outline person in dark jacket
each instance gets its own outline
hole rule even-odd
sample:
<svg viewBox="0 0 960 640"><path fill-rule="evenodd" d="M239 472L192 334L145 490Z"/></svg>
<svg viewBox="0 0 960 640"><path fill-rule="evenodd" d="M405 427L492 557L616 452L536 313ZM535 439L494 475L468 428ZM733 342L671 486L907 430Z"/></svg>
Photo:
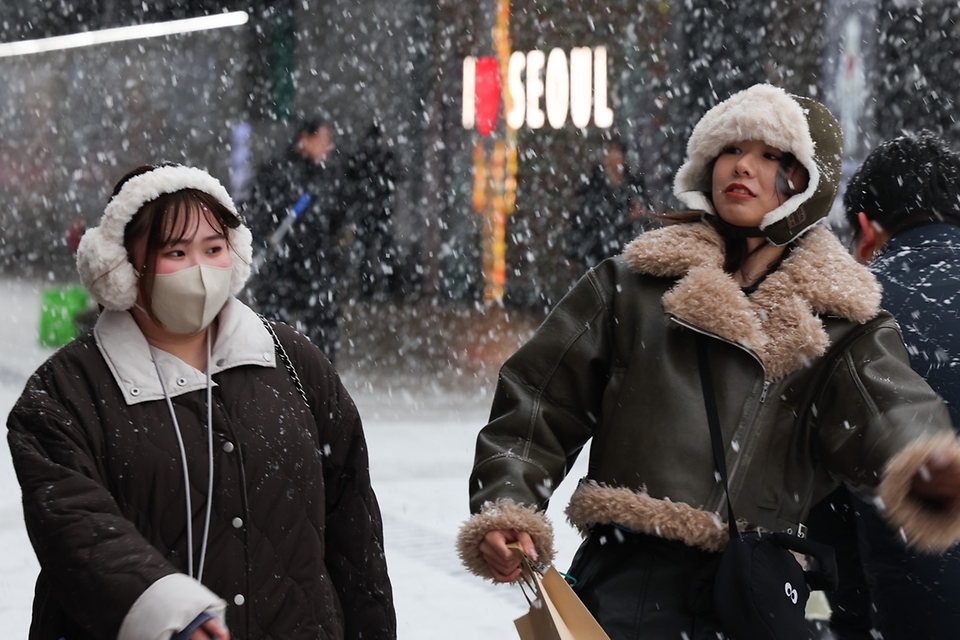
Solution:
<svg viewBox="0 0 960 640"><path fill-rule="evenodd" d="M593 170L588 181L577 190L570 222L566 253L578 277L607 258L619 254L627 243L644 229L653 226L655 220L649 214L648 199L642 180L632 172L627 162L624 145L617 137L603 141L602 160Z"/></svg>
<svg viewBox="0 0 960 640"><path fill-rule="evenodd" d="M344 199L348 212L346 217L353 232L353 240L349 249L349 263L358 270L360 292L364 297L381 300L390 298L398 292L399 263L393 216L393 196L398 175L395 154L383 143L380 125L374 122L365 133L357 150L346 160Z"/></svg>
<svg viewBox="0 0 960 640"><path fill-rule="evenodd" d="M395 639L396 622L383 548L381 517L368 474L368 458L359 414L331 365L316 346L287 325L265 320L235 298L249 276L253 241L222 184L203 170L176 165L142 166L120 180L98 226L83 235L76 260L81 281L103 309L93 330L56 352L30 379L8 418L8 442L22 491L26 527L40 563L30 634L32 640L299 639Z"/></svg>
<svg viewBox="0 0 960 640"><path fill-rule="evenodd" d="M461 529L458 546L462 561L474 573L500 582L518 578L520 559L506 545L516 541L528 556L553 563L553 533L544 511L551 496L589 440L590 464L565 513L586 538L569 569L577 593L611 639L726 637L713 605L711 572L728 541L727 494L716 476L697 343L703 345L712 375L729 481L729 500L742 527L803 536L809 507L841 478L884 501L884 515L913 545L944 550L960 537L960 445L941 400L912 368L894 319L881 309L878 283L820 223L831 208L840 174L841 138L838 123L822 104L769 85L755 85L712 107L694 127L673 193L694 211L670 216L673 224L640 234L622 253L590 270L555 308L535 335L502 366L489 423L480 431L469 487L471 516Z"/></svg>
<svg viewBox="0 0 960 640"><path fill-rule="evenodd" d="M332 126L321 120L303 121L286 152L262 165L252 180L249 197L242 207L255 239L254 252L256 266L251 293L258 311L296 327L321 349L331 362L335 362L339 338L338 324L340 291L343 279L342 247L345 237L345 210L343 202L343 166L336 148Z"/></svg>
<svg viewBox="0 0 960 640"><path fill-rule="evenodd" d="M960 426L960 306L957 299L960 276L960 155L929 131L885 141L872 151L850 180L844 195L845 214L854 231L853 254L861 263L868 264L883 288L882 305L898 319L912 366L945 401L955 427ZM889 527L873 505L843 486L812 510L810 522L810 535L839 548L840 588L828 597L832 610L831 625L839 640L883 638L954 639L960 628L960 549L952 547L940 555L918 553L905 545L898 529Z"/></svg>

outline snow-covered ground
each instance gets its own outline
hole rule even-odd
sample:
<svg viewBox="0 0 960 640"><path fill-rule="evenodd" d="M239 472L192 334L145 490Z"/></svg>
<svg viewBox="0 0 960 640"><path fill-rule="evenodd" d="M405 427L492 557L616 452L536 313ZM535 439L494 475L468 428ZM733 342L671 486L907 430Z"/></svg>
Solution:
<svg viewBox="0 0 960 640"><path fill-rule="evenodd" d="M384 518L385 543L398 617L400 640L423 640L457 638L464 640L517 637L511 620L523 614L527 606L517 586L489 584L464 571L455 552L455 536L462 521L468 516L467 485L477 431L486 421L492 390L487 379L479 378L477 389L441 390L432 383L420 392L405 373L405 384L390 385L381 378L373 388L361 368L345 367L344 381L359 407L369 445L371 474ZM25 638L29 627L33 588L38 566L23 525L19 490L7 447L0 444L0 627L7 638ZM39 284L0 277L0 298L5 306L0 317L0 415L5 419L30 373L54 351L37 346L36 333L39 314ZM562 512L578 477L585 472L585 460L581 458L569 479L560 487L549 511L558 532L558 566L567 567L580 539L565 522Z"/></svg>

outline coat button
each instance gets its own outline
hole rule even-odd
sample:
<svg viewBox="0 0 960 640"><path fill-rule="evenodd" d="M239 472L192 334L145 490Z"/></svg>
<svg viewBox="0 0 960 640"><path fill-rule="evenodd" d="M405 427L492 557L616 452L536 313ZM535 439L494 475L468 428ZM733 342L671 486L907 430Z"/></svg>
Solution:
<svg viewBox="0 0 960 640"><path fill-rule="evenodd" d="M240 517L235 517L232 521L232 523L233 527L238 529L242 527L243 525L243 521Z"/></svg>
<svg viewBox="0 0 960 640"><path fill-rule="evenodd" d="M271 356L271 352L263 352L263 357L264 361L269 361Z"/></svg>
<svg viewBox="0 0 960 640"><path fill-rule="evenodd" d="M229 441L224 442L224 443L222 447L224 452L230 453L234 451L235 447L233 443Z"/></svg>
<svg viewBox="0 0 960 640"><path fill-rule="evenodd" d="M241 594L236 594L233 599L235 604L239 606L244 604L245 600L244 596Z"/></svg>

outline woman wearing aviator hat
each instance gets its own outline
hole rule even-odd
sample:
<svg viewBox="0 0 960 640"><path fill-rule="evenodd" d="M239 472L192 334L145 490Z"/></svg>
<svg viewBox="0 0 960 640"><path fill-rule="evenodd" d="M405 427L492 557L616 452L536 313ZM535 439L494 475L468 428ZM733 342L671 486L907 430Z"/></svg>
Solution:
<svg viewBox="0 0 960 640"><path fill-rule="evenodd" d="M728 538L726 495L716 474L696 344L701 341L712 376L734 511L742 527L801 534L809 507L840 479L884 501L886 517L920 548L944 549L960 536L960 451L942 402L911 369L895 320L879 308L880 290L872 275L854 261L821 222L829 212L840 176L841 131L832 115L820 104L769 85L756 85L713 107L695 126L673 191L692 211L664 216L671 225L639 235L620 255L593 268L561 301L535 336L503 366L489 424L480 431L470 486L471 517L460 531L459 550L465 565L477 574L500 582L517 579L519 562L505 544L518 541L528 555L549 563L553 558L552 528L544 513L548 500L585 444L591 443L588 473L574 493L565 514L586 538L568 571L577 581L574 588L611 638L715 638L722 630L714 610L694 605L688 587L724 548Z"/></svg>
<svg viewBox="0 0 960 640"><path fill-rule="evenodd" d="M241 290L250 272L251 238L222 184L201 169L164 165L139 167L119 181L98 226L83 236L76 257L81 280L103 309L94 330L58 351L32 376L8 419L10 449L22 489L26 526L40 563L30 638L206 639L211 638L392 638L396 636L391 590L385 566L379 510L370 484L361 418L332 367L314 345L285 325L264 320L232 296Z"/></svg>

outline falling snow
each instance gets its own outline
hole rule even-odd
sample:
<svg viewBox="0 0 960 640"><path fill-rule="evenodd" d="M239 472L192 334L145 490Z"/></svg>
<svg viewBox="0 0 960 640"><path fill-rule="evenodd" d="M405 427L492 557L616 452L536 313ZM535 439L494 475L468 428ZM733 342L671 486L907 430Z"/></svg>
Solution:
<svg viewBox="0 0 960 640"><path fill-rule="evenodd" d="M454 624L485 637L511 637L510 615L489 616L491 610L522 612L520 594L486 585L463 572L452 548L456 528L467 515L467 484L476 432L485 421L498 369L581 274L566 254L578 191L599 171L601 142L614 136L627 144L626 162L641 182L650 207L661 212L678 206L670 188L693 123L718 100L761 80L825 101L844 128L843 179L879 140L923 128L960 140L956 108L960 95L960 8L955 4L873 0L723 3L632 1L547 3L513 0L507 45L517 52L604 46L608 63L607 88L614 125L517 130L515 176L497 183L516 199L512 209L503 204L507 194L488 189L501 144L510 139L501 112L489 137L462 126L463 58L494 55L495 1L426 0L164 1L41 0L0 3L0 44L246 10L244 25L25 55L0 56L0 294L6 327L0 339L0 404L7 412L32 369L52 351L36 344L40 293L77 284L70 243L81 229L96 224L113 184L128 170L145 162L174 161L208 168L243 205L257 166L284 151L300 118L322 117L334 125L343 172L342 204L349 221L339 241L343 266L335 276L342 331L337 365L367 424L374 486L380 493L403 638L443 637ZM10 636L24 637L36 565L20 521L15 479L5 457L2 532L15 552L3 554L0 623ZM460 606L422 608L438 587L452 602L475 601L476 618L464 626ZM960 355L940 349L926 355L931 372L947 372L960 365ZM557 526L562 560L568 562L577 544L572 529ZM573 482L539 487L561 510ZM850 233L836 207L829 223L845 241ZM917 337L915 317L900 320L906 338Z"/></svg>

